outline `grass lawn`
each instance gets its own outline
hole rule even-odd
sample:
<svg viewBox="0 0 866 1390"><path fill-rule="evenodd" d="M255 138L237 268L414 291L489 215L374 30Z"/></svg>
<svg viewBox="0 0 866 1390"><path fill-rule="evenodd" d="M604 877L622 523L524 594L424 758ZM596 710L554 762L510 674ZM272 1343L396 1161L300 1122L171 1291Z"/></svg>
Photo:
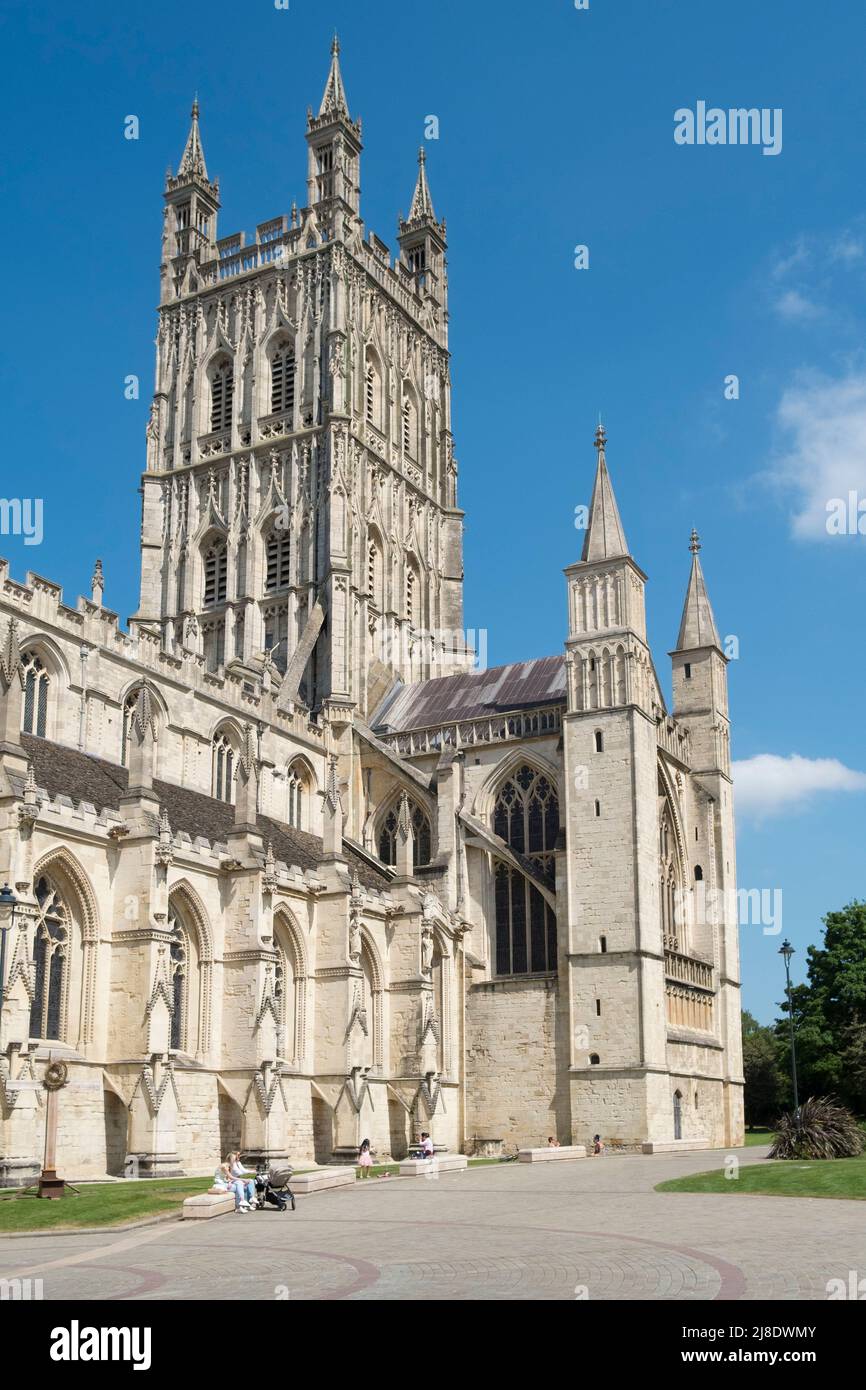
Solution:
<svg viewBox="0 0 866 1390"><path fill-rule="evenodd" d="M738 1178L726 1178L724 1168L664 1182L655 1186L657 1192L681 1192L751 1194L800 1197L866 1199L866 1156L857 1158L812 1161L800 1160L765 1162L740 1166Z"/></svg>
<svg viewBox="0 0 866 1390"><path fill-rule="evenodd" d="M745 1136L744 1143L746 1147L762 1145L771 1145L775 1138L775 1131L769 1129L755 1127L757 1128L745 1131Z"/></svg>
<svg viewBox="0 0 866 1390"><path fill-rule="evenodd" d="M79 1197L71 1193L57 1200L39 1199L34 1197L35 1188L0 1194L0 1233L42 1229L109 1226L134 1221L180 1209L183 1198L208 1191L211 1182L207 1177L79 1185Z"/></svg>

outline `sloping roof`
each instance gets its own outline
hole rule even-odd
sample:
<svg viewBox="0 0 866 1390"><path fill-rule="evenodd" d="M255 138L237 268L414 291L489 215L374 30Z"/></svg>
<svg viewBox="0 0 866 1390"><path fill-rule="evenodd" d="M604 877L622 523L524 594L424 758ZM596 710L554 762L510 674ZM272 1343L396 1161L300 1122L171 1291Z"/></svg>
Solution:
<svg viewBox="0 0 866 1390"><path fill-rule="evenodd" d="M563 654L468 673L436 678L403 686L398 684L385 697L369 722L373 731L392 730L396 732L438 726L460 720L480 717L562 702L566 699L565 663Z"/></svg>
<svg viewBox="0 0 866 1390"><path fill-rule="evenodd" d="M107 807L116 810L128 784L127 768L44 739L22 733L21 742L33 767L37 785L53 798L59 795L70 797L75 802L88 801L99 810ZM173 833L186 832L193 839L202 835L212 843L225 842L234 822L234 806L190 789L154 778L153 791L166 811ZM316 870L322 859L322 842L318 837L288 826L268 816L259 815L256 822L265 842L271 841L276 860L308 870ZM381 891L391 881L385 872L380 873L346 845L343 856L351 869L357 868L360 881L366 887Z"/></svg>

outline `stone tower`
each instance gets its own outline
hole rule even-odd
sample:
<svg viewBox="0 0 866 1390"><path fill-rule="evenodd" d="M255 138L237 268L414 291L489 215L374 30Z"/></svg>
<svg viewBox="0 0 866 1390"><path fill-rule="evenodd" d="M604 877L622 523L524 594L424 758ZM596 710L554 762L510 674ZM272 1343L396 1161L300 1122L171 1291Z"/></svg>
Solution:
<svg viewBox="0 0 866 1390"><path fill-rule="evenodd" d="M579 1132L601 1128L636 1136L651 1132L656 1080L663 1082L667 1107L664 983L658 885L658 785L656 719L661 703L645 634L645 575L630 555L605 462L605 432L600 425L595 436L598 461L589 521L580 562L568 568L569 633L566 646L568 697L563 726L567 823L566 894L567 932L561 933L567 955L559 967L568 980L571 1013L572 1125Z"/></svg>
<svg viewBox="0 0 866 1390"><path fill-rule="evenodd" d="M399 221L396 256L371 232L365 237L360 211L361 123L350 116L335 38L321 106L307 117L307 206L259 224L251 240L243 232L218 239L219 184L207 175L196 100L180 166L166 180L156 377L143 480L141 596L133 623L159 632L166 652L195 654L209 670L275 671L280 706L346 704L369 710L395 676L407 681L452 673L466 666L462 625L462 514L458 509L450 408L445 224L435 218L423 153L408 219Z"/></svg>

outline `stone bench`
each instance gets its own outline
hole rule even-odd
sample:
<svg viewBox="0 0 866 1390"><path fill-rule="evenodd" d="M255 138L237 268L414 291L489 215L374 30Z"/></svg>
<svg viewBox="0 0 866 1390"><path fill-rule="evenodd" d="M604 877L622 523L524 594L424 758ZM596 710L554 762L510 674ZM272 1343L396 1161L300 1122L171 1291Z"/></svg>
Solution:
<svg viewBox="0 0 866 1390"><path fill-rule="evenodd" d="M709 1139L697 1139L666 1141L659 1142L651 1141L642 1143L640 1151L644 1154L676 1153L710 1149L712 1146Z"/></svg>
<svg viewBox="0 0 866 1390"><path fill-rule="evenodd" d="M331 1166L322 1166L294 1175L290 1181L291 1190L296 1195L305 1195L316 1192L355 1183L355 1167Z"/></svg>
<svg viewBox="0 0 866 1390"><path fill-rule="evenodd" d="M433 1173L438 1173L453 1171L462 1171L468 1167L468 1159L465 1155L448 1153L436 1154L432 1159L421 1159L409 1158L402 1160L399 1164L399 1176L429 1176Z"/></svg>
<svg viewBox="0 0 866 1390"><path fill-rule="evenodd" d="M209 1219L235 1210L235 1201L233 1192L228 1192L219 1194L205 1193L192 1196L185 1199L182 1205L182 1219Z"/></svg>
<svg viewBox="0 0 866 1390"><path fill-rule="evenodd" d="M546 1147L521 1149L518 1152L518 1161L523 1163L584 1158L586 1157L586 1147L582 1145L563 1146L555 1147L544 1146Z"/></svg>

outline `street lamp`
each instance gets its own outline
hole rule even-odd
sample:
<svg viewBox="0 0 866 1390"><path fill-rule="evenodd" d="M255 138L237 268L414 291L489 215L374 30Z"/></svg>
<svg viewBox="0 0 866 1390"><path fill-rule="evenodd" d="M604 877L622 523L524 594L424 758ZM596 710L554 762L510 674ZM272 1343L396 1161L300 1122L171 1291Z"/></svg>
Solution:
<svg viewBox="0 0 866 1390"><path fill-rule="evenodd" d="M6 882L0 891L0 1022L2 1022L2 1011L5 995L5 968L6 934L14 925L16 909L19 901Z"/></svg>
<svg viewBox="0 0 866 1390"><path fill-rule="evenodd" d="M791 993L790 960L795 952L787 938L780 947L779 954L783 955L786 973L786 987L789 1015L789 1020L793 1090L795 1112L799 1112L798 1090L795 1045L795 1036Z"/></svg>

